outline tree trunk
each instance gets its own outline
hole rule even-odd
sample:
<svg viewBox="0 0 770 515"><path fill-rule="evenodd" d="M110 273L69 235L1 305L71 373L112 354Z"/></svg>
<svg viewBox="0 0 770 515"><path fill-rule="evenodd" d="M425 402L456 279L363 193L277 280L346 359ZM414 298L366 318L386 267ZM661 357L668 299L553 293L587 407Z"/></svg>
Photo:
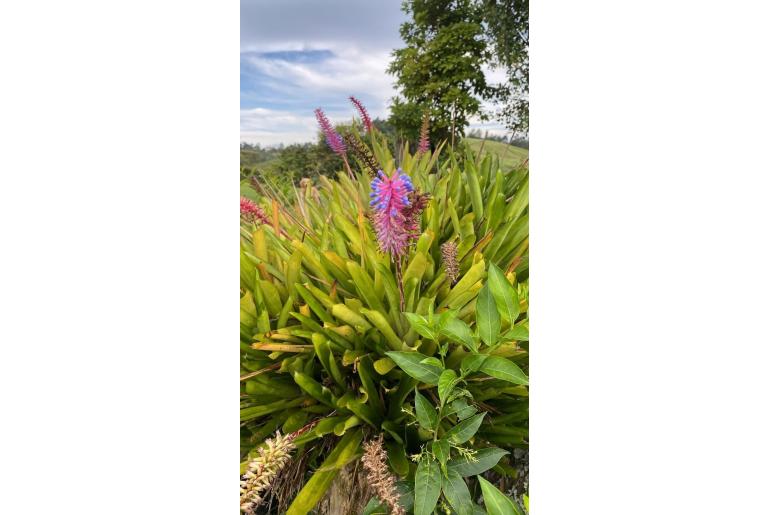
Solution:
<svg viewBox="0 0 770 515"><path fill-rule="evenodd" d="M319 504L318 509L318 515L360 515L368 501L372 497L361 462L357 460L342 469L333 482L327 494Z"/></svg>

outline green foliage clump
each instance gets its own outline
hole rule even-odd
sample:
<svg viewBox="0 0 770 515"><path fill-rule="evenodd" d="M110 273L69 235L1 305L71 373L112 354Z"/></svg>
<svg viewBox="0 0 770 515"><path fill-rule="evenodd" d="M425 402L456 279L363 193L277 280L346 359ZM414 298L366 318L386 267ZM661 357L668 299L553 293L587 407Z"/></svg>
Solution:
<svg viewBox="0 0 770 515"><path fill-rule="evenodd" d="M257 195L272 223L261 225L241 224L241 457L245 464L272 433L304 431L293 442L300 454L320 441L332 442L328 455L312 454L306 461L309 479L292 501L287 513L306 513L315 508L341 468L360 457L363 441L381 433L391 469L402 481L402 498L409 513L427 514L443 505L461 513L474 513L471 500L483 496L489 513L518 513L519 507L479 476L493 472L500 477L516 477L509 452L528 443L528 172L525 167L503 173L494 155L481 158L472 152L412 155L404 148L399 165L411 177L416 189L431 196L420 222L415 242L401 262L380 251L368 217L370 178L364 169L339 172L335 180L322 175L291 190L290 197L265 184ZM383 171L389 175L397 168L385 138L375 130L366 137ZM442 262L442 244L455 243L459 275L451 281ZM372 498L367 513L380 513L377 500Z"/></svg>

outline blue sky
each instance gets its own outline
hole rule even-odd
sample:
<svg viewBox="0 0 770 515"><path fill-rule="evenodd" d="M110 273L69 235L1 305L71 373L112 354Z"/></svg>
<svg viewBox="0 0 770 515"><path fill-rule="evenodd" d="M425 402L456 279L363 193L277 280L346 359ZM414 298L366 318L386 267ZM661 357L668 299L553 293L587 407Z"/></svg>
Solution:
<svg viewBox="0 0 770 515"><path fill-rule="evenodd" d="M407 19L398 0L241 0L240 89L241 141L265 145L310 141L315 139L316 127L313 109L321 106L333 122L349 120L355 112L346 98L353 94L364 102L373 117L386 117L390 98L395 95L394 78L386 73L393 49L403 45L398 32L399 25ZM499 125L487 123L492 132L499 132Z"/></svg>

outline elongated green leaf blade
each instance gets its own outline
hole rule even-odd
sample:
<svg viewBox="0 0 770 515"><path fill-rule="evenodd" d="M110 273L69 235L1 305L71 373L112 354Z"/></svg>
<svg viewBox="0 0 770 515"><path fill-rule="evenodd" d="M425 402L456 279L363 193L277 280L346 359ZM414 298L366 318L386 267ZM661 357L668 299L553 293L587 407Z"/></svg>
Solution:
<svg viewBox="0 0 770 515"><path fill-rule="evenodd" d="M480 289L476 303L476 311L479 336L483 342L490 346L495 344L501 328L501 321L495 300L487 283Z"/></svg>
<svg viewBox="0 0 770 515"><path fill-rule="evenodd" d="M472 438L478 430L483 420L485 413L480 413L462 421L453 427L446 433L445 437L457 445L465 442Z"/></svg>
<svg viewBox="0 0 770 515"><path fill-rule="evenodd" d="M489 482L480 476L477 476L481 487L486 509L488 515L521 515L520 511L515 505L513 501L507 497Z"/></svg>
<svg viewBox="0 0 770 515"><path fill-rule="evenodd" d="M404 313L411 327L420 335L430 340L436 340L436 334L426 319L421 315L413 313Z"/></svg>
<svg viewBox="0 0 770 515"><path fill-rule="evenodd" d="M495 300L498 310L501 315L503 320L510 326L514 324L519 314L519 303L517 291L508 281L502 271L494 264L490 263L488 274L488 283L492 294Z"/></svg>
<svg viewBox="0 0 770 515"><path fill-rule="evenodd" d="M441 494L442 479L439 464L428 455L424 455L417 468L415 476L414 503L414 515L431 515Z"/></svg>
<svg viewBox="0 0 770 515"><path fill-rule="evenodd" d="M446 477L442 478L442 490L447 500L452 507L456 511L458 515L472 515L473 511L473 504L468 487L463 478L454 470L449 470Z"/></svg>
<svg viewBox="0 0 770 515"><path fill-rule="evenodd" d="M447 464L447 469L455 471L464 477L480 474L494 467L504 455L509 452L495 447L489 447L477 451L475 455L475 461L462 457L457 457L450 460Z"/></svg>
<svg viewBox="0 0 770 515"><path fill-rule="evenodd" d="M450 445L448 441L444 439L439 439L441 440L434 441L432 445L432 450L434 454L440 463L441 465L446 464L450 456Z"/></svg>
<svg viewBox="0 0 770 515"><path fill-rule="evenodd" d="M404 372L418 380L427 384L436 385L442 371L441 369L433 365L421 363L427 356L417 352L395 351L385 352Z"/></svg>
<svg viewBox="0 0 770 515"><path fill-rule="evenodd" d="M457 375L453 370L449 369L443 371L438 380L438 391L439 399L442 405L443 406L450 393L453 389L457 381Z"/></svg>
<svg viewBox="0 0 770 515"><path fill-rule="evenodd" d="M519 341L529 341L529 331L527 327L520 325L516 325L506 332L503 336L504 339L509 339Z"/></svg>
<svg viewBox="0 0 770 515"><path fill-rule="evenodd" d="M415 407L418 423L425 429L433 430L436 428L438 421L438 416L434 407L425 397L418 392L415 392Z"/></svg>
<svg viewBox="0 0 770 515"><path fill-rule="evenodd" d="M461 368L468 371L473 372L478 371L483 363L489 356L484 354L469 354L463 358L461 364Z"/></svg>
<svg viewBox="0 0 770 515"><path fill-rule="evenodd" d="M497 356L488 356L481 365L479 371L496 378L516 384L523 385L528 385L528 378L518 366L510 360Z"/></svg>
<svg viewBox="0 0 770 515"><path fill-rule="evenodd" d="M448 337L450 341L462 343L467 348L472 351L477 351L477 345L473 338L470 328L467 324L458 318L452 318L445 323L442 329L442 334Z"/></svg>
<svg viewBox="0 0 770 515"><path fill-rule="evenodd" d="M372 497L363 510L362 515L389 515L389 511L380 501L377 497Z"/></svg>
<svg viewBox="0 0 770 515"><path fill-rule="evenodd" d="M446 414L456 414L459 420L463 420L467 418L476 413L477 409L472 405L468 405L467 401L463 398L459 398L451 402L451 407Z"/></svg>

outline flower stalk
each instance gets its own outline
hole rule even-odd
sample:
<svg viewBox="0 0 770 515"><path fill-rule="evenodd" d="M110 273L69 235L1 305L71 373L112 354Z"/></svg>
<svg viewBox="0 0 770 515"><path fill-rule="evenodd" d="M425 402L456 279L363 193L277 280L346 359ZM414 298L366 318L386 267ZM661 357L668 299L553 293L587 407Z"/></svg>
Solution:
<svg viewBox="0 0 770 515"><path fill-rule="evenodd" d="M267 215L261 207L251 200L242 196L240 199L240 212L241 216L245 221L253 223L270 224L270 221Z"/></svg>
<svg viewBox="0 0 770 515"><path fill-rule="evenodd" d="M448 241L441 245L442 260L446 273L451 285L454 285L459 275L459 266L457 258L457 244L453 241Z"/></svg>
<svg viewBox="0 0 770 515"><path fill-rule="evenodd" d="M363 444L364 454L362 458L362 463L369 476L370 485L376 494L380 501L388 506L391 515L405 515L405 510L399 503L400 497L396 488L396 482L394 476L389 470L387 464L387 454L383 446L383 435L378 435L380 436Z"/></svg>
<svg viewBox="0 0 770 515"><path fill-rule="evenodd" d="M418 145L417 154L421 155L429 151L430 147L429 134L429 114L427 110L423 115L422 122L420 132L420 136Z"/></svg>
<svg viewBox="0 0 770 515"><path fill-rule="evenodd" d="M320 127L326 139L327 144L332 150L334 152L342 157L344 157L346 153L346 146L341 136L333 127L331 123L326 116L322 109L316 108L315 114Z"/></svg>
<svg viewBox="0 0 770 515"><path fill-rule="evenodd" d="M351 102L359 113L361 117L364 126L367 132L371 134L372 128L372 122L366 109L360 101L353 96L350 96L349 98Z"/></svg>
<svg viewBox="0 0 770 515"><path fill-rule="evenodd" d="M372 178L376 176L380 168L380 167L370 150L354 135L346 132L342 136L344 141L354 154L367 168L367 172Z"/></svg>
<svg viewBox="0 0 770 515"><path fill-rule="evenodd" d="M258 449L258 456L249 462L247 469L241 479L240 488L240 508L242 512L248 515L256 514L256 508L263 502L265 493L279 473L291 459L291 452L297 447L292 443L295 439L309 430L317 424L318 419L288 435L281 435L280 431L276 432L273 438L265 440L264 445Z"/></svg>

